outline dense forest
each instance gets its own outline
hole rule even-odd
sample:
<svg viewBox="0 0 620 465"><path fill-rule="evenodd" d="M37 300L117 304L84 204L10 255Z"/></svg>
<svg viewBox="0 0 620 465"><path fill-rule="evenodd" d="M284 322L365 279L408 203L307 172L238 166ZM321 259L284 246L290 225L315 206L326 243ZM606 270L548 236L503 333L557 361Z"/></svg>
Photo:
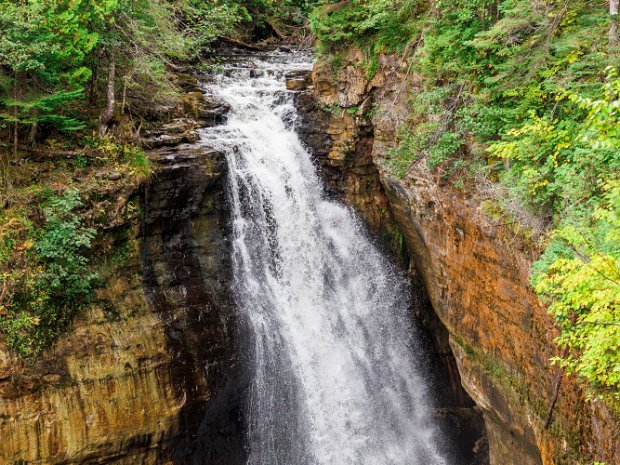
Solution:
<svg viewBox="0 0 620 465"><path fill-rule="evenodd" d="M369 80L377 70L381 55L395 54L407 61L409 72L420 76L425 90L410 97L411 116L398 129L398 142L391 159L391 169L401 177L420 159L459 189L485 191L484 212L509 224L541 255L531 271L531 283L559 327L557 363L588 386L591 398L602 396L609 404L620 407L620 80L617 0L346 0L342 2L167 0L0 0L0 330L8 347L20 358L36 357L61 336L102 279L89 261L98 232L96 224L81 217L83 201L73 179L109 166L139 181L152 175L148 157L140 143L140 132L171 112L181 97L175 76L187 69L216 66L219 44L250 46L278 41L316 41L316 54L338 68L346 47L359 47L366 56L362 66ZM40 173L42 159L47 164L45 176Z"/></svg>

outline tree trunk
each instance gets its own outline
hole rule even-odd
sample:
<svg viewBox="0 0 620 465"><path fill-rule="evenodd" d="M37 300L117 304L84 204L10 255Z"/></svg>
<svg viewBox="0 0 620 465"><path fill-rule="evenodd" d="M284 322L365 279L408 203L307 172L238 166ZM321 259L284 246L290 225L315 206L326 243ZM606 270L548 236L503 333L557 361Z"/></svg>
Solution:
<svg viewBox="0 0 620 465"><path fill-rule="evenodd" d="M13 115L15 120L13 130L13 155L15 161L17 157L19 138L19 113L18 106L14 104L13 111ZM21 99L21 93L20 82L24 79L23 72L15 72L14 95L14 101L18 103Z"/></svg>
<svg viewBox="0 0 620 465"><path fill-rule="evenodd" d="M38 125L35 121L31 126L28 137L27 142L27 144L31 146L35 144L36 142L36 138L38 129Z"/></svg>
<svg viewBox="0 0 620 465"><path fill-rule="evenodd" d="M14 128L13 133L13 160L17 159L18 150L19 136L19 125L16 121L13 127Z"/></svg>
<svg viewBox="0 0 620 465"><path fill-rule="evenodd" d="M107 132L108 128L114 117L116 104L115 89L116 67L116 63L113 54L109 54L109 64L107 84L107 105L100 117L100 134L103 135Z"/></svg>
<svg viewBox="0 0 620 465"><path fill-rule="evenodd" d="M91 73L89 89L89 104L93 107L96 103L96 87L98 76L99 63L100 59L98 55L94 55L92 59L91 66Z"/></svg>
<svg viewBox="0 0 620 465"><path fill-rule="evenodd" d="M609 3L610 23L609 36L609 44L610 48L614 49L618 44L618 24L619 4L619 0L610 0Z"/></svg>
<svg viewBox="0 0 620 465"><path fill-rule="evenodd" d="M121 115L125 115L125 110L127 91L127 80L126 76L122 79L123 81L122 99L121 108Z"/></svg>

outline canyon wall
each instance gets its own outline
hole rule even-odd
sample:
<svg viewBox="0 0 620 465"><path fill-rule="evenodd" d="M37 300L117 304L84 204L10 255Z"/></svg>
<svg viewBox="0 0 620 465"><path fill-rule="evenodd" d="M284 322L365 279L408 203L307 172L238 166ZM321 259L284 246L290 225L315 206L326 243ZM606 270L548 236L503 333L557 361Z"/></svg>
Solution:
<svg viewBox="0 0 620 465"><path fill-rule="evenodd" d="M422 281L435 312L449 333L449 345L456 360L463 386L484 413L492 465L584 464L599 460L611 464L620 463L619 431L617 419L601 401L589 401L572 378L562 377L557 404L551 412L551 405L560 373L548 360L558 353L552 339L557 335L554 325L529 284L529 271L539 252L534 244L520 236L509 222L493 219L483 212L481 199L474 186L457 188L422 159L413 163L404 176L396 175L391 159L399 125L408 115L407 96L422 88L423 82L396 56L380 56L377 72L369 80L362 65L366 61L363 52L353 48L340 54L338 68L328 56L317 61L311 77L290 87L300 90L299 102L304 116L301 134L313 149L328 185L338 186L343 197L357 208L376 232L388 231L392 248L398 248L402 238L411 262L412 279Z"/></svg>
<svg viewBox="0 0 620 465"><path fill-rule="evenodd" d="M94 261L104 283L88 306L53 348L35 361L17 360L14 355L0 349L0 464L86 464L90 463L141 464L241 464L240 392L244 385L239 375L235 312L230 293L229 228L224 183L226 164L221 154L190 145L157 149L148 154L155 167L153 177L144 184L130 183L117 173L97 173L108 180L98 183L94 190L82 192L88 203L87 216L94 216L100 225Z"/></svg>

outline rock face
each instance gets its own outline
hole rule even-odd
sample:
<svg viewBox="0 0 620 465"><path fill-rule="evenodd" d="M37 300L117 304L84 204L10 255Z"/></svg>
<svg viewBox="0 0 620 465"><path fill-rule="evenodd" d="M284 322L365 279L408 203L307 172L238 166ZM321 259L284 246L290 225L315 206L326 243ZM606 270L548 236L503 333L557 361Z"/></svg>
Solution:
<svg viewBox="0 0 620 465"><path fill-rule="evenodd" d="M91 194L96 215L109 215L105 232L98 242L98 269L105 282L86 310L52 350L36 362L22 363L0 350L0 464L85 464L89 463L140 464L234 464L243 462L239 423L239 397L244 385L238 371L234 309L229 290L228 214L224 191L225 164L220 154L198 149L179 147L150 154L156 169L153 178L143 186L121 184Z"/></svg>
<svg viewBox="0 0 620 465"><path fill-rule="evenodd" d="M144 289L147 299L164 324L167 352L174 355L171 370L172 389L184 402L178 413L179 435L173 446L171 456L175 464L243 464L241 412L242 392L246 384L239 370L236 316L230 285L232 279L229 244L229 214L224 185L226 164L223 154L199 148L182 147L160 151L154 157L160 166L157 178L142 191L143 219L141 226Z"/></svg>
<svg viewBox="0 0 620 465"><path fill-rule="evenodd" d="M422 281L435 312L449 333L449 345L457 363L463 385L484 414L489 443L491 465L537 465L591 463L594 459L620 464L620 449L617 445L618 421L600 402L590 403L571 378L563 379L558 400L549 427L545 426L559 373L548 361L557 351L552 341L556 333L553 324L528 283L530 267L538 253L513 232L511 227L485 216L478 198L445 182L422 161L413 164L403 178L395 175L390 163L391 150L395 145L397 127L407 116L406 96L421 86L420 78L409 73L406 66L394 56L380 56L378 70L370 81L358 64L364 60L361 50L352 49L342 54L344 65L334 70L326 60L319 60L314 68L311 87L300 100L301 106L310 109L313 97L319 114L305 118L326 130L330 137L326 140L311 130L305 136L308 144L316 147L328 184L338 186L346 199L352 202L376 229L384 222L394 220L402 234L411 261L414 278Z"/></svg>
<svg viewBox="0 0 620 465"><path fill-rule="evenodd" d="M317 100L314 94L306 87L300 87L295 90L307 90L296 95L295 103L300 117L297 131L304 143L311 148L319 171L324 181L328 194L339 198L361 210L372 232L380 238L381 242L390 246L392 250L400 253L401 238L396 227L380 178L379 173L372 159L373 131L369 120L363 116L362 108L352 111L342 108L330 107L321 100ZM303 79L292 79L296 82Z"/></svg>

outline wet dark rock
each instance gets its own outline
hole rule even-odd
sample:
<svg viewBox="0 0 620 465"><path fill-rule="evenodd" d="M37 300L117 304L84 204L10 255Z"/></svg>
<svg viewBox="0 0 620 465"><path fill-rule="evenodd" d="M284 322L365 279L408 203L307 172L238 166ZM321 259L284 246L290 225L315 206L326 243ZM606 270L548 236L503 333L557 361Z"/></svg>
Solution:
<svg viewBox="0 0 620 465"><path fill-rule="evenodd" d="M449 444L444 448L448 450L450 463L468 465L487 465L489 461L488 440L486 436L480 436L479 431L484 430L484 420L480 409L474 408L455 407L453 408L444 408L436 409L434 413L435 417L442 426L445 437L449 439Z"/></svg>
<svg viewBox="0 0 620 465"><path fill-rule="evenodd" d="M303 92L295 95L295 103L299 116L299 124L297 128L297 132L300 138L306 147L310 148L315 161L322 172L324 178L326 175L334 181L341 177L341 173L335 172L326 173L329 169L327 157L332 148L333 142L327 133L330 121L330 114L320 109L314 96L308 92ZM333 182L329 182L330 187L334 187Z"/></svg>
<svg viewBox="0 0 620 465"><path fill-rule="evenodd" d="M214 126L226 123L227 117L227 113L229 112L230 108L228 104L214 101L210 101L199 109L198 115L202 123L206 126Z"/></svg>
<svg viewBox="0 0 620 465"><path fill-rule="evenodd" d="M142 196L143 221L141 231L144 272L143 283L148 300L163 320L169 352L174 354L173 387L185 401L179 415L180 430L170 454L175 464L242 464L243 458L241 415L241 395L246 383L240 374L235 309L230 286L231 281L229 213L224 188L226 164L221 152L182 147L178 149L164 149L152 154L151 158L157 166L157 174L149 185L145 186Z"/></svg>

